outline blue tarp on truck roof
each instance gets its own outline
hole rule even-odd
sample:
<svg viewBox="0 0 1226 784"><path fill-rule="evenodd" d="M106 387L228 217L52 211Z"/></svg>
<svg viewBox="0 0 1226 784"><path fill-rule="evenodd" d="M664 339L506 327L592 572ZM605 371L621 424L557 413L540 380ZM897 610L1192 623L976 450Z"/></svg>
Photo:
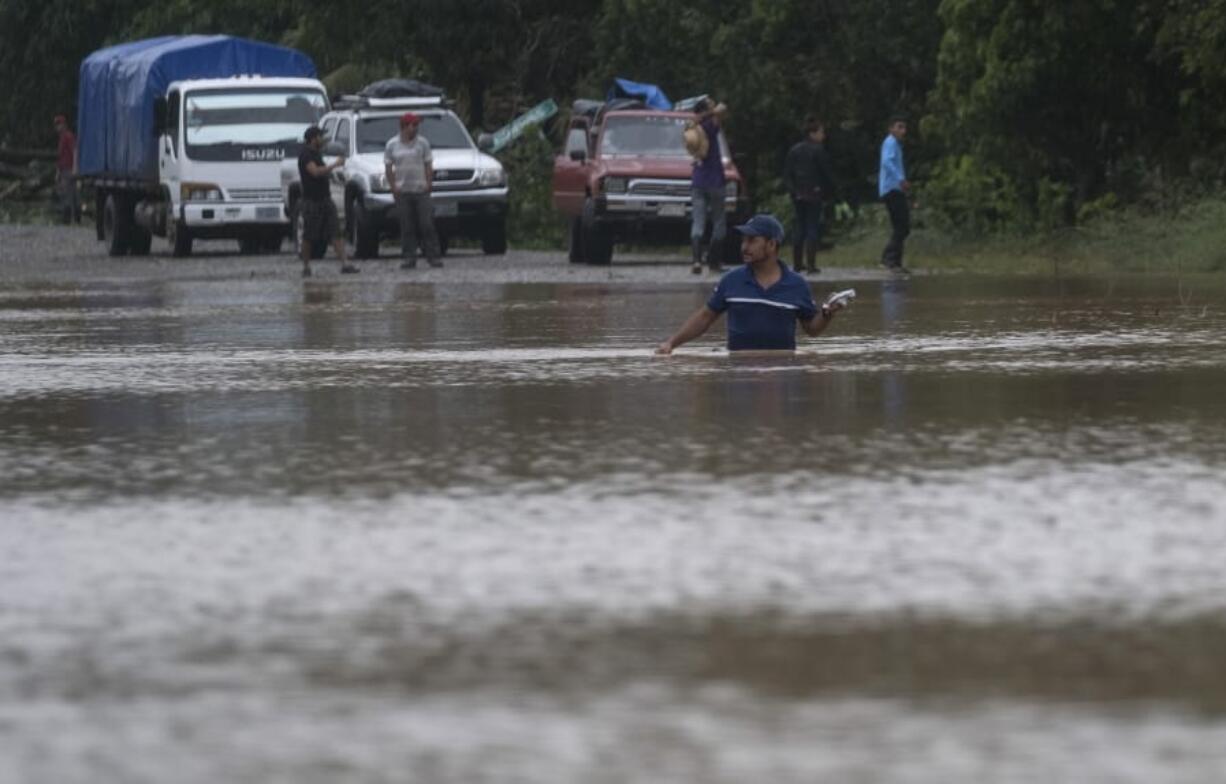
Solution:
<svg viewBox="0 0 1226 784"><path fill-rule="evenodd" d="M672 109L672 104L662 90L656 85L635 82L622 78L615 78L607 96L610 100L620 97L635 98L641 100L648 106L655 109L668 110Z"/></svg>
<svg viewBox="0 0 1226 784"><path fill-rule="evenodd" d="M310 57L290 48L228 36L164 36L127 43L96 51L81 61L77 120L80 173L85 175L156 179L158 158L155 134L154 100L165 95L167 87L177 80L217 78L246 75L316 78L316 69Z"/></svg>

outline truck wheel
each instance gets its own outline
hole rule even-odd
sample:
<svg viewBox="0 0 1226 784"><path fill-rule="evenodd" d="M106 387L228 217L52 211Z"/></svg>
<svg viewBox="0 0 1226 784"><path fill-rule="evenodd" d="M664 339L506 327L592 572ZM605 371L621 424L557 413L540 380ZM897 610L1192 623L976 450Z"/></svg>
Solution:
<svg viewBox="0 0 1226 784"><path fill-rule="evenodd" d="M152 234L148 230L133 224L130 240L130 250L132 255L141 256L145 256L149 254L152 244Z"/></svg>
<svg viewBox="0 0 1226 784"><path fill-rule="evenodd" d="M357 206L354 194L348 192L345 199L345 207L344 212L341 217L343 221L342 228L344 240L348 243L356 245L356 212Z"/></svg>
<svg viewBox="0 0 1226 784"><path fill-rule="evenodd" d="M192 250L193 239L186 225L175 216L172 202L167 198L166 237L173 257L185 257L191 254Z"/></svg>
<svg viewBox="0 0 1226 784"><path fill-rule="evenodd" d="M505 217L500 217L487 223L483 227L481 240L483 253L487 255L505 255L507 250L506 223Z"/></svg>
<svg viewBox="0 0 1226 784"><path fill-rule="evenodd" d="M280 253L285 237L282 231L273 230L266 233L261 239L260 244L260 248L263 253Z"/></svg>
<svg viewBox="0 0 1226 784"><path fill-rule="evenodd" d="M95 190L94 201L94 220L96 235L96 239L100 242L107 240L105 232L104 220L107 195L104 189L99 188Z"/></svg>
<svg viewBox="0 0 1226 784"><path fill-rule="evenodd" d="M582 250L585 261L589 264L603 266L611 264L613 244L609 229L598 222L595 217L595 204L590 198L585 203L582 224Z"/></svg>
<svg viewBox="0 0 1226 784"><path fill-rule="evenodd" d="M289 220L289 235L291 250L296 256L300 254L300 249L301 225L297 198L291 193L290 199L287 210L287 216Z"/></svg>
<svg viewBox="0 0 1226 784"><path fill-rule="evenodd" d="M582 222L579 218L575 218L570 221L570 228L568 234L568 259L570 263L577 264L584 262L583 247L583 227Z"/></svg>
<svg viewBox="0 0 1226 784"><path fill-rule="evenodd" d="M124 256L129 252L133 223L133 218L130 201L123 195L116 193L111 193L106 199L103 216L103 228L104 240L108 246L108 253L112 256Z"/></svg>
<svg viewBox="0 0 1226 784"><path fill-rule="evenodd" d="M355 200L350 210L353 220L353 228L355 252L355 256L360 259L377 258L379 253L379 245L378 226L364 207Z"/></svg>
<svg viewBox="0 0 1226 784"><path fill-rule="evenodd" d="M238 239L240 252L245 255L255 255L261 252L262 248L261 238L257 236L249 236Z"/></svg>

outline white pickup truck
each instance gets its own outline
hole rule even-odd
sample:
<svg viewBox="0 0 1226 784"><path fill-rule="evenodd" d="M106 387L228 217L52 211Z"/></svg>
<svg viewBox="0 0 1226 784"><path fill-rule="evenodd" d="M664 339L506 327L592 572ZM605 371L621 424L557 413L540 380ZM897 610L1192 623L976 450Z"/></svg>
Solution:
<svg viewBox="0 0 1226 784"><path fill-rule="evenodd" d="M385 177L384 150L388 141L399 132L399 117L410 110L421 118L421 132L432 146L434 174L432 200L437 231L444 252L452 237L478 238L485 254L502 254L506 252L507 176L499 161L479 149L464 126L441 97L368 98L343 96L320 122L325 141L324 160L330 163L338 155L346 156L345 165L333 173L330 192L357 258L376 258L381 240L400 235L393 197ZM281 191L296 239L301 233L298 219L301 185L296 160L285 159L281 166Z"/></svg>

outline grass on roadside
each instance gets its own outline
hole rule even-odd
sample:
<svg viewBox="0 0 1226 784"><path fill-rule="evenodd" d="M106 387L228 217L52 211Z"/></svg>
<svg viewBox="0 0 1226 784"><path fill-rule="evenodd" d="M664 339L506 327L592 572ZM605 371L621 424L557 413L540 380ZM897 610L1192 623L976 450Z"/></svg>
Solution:
<svg viewBox="0 0 1226 784"><path fill-rule="evenodd" d="M1003 235L984 238L958 237L923 226L923 210L916 210L915 227L907 245L907 264L916 269L1032 274L1039 273L1166 272L1213 272L1226 270L1226 200L1206 199L1168 213L1144 213L1139 208L1125 209L1082 225L1040 235ZM857 221L834 236L835 247L819 257L819 265L827 267L875 267L890 230L884 209L875 205L863 210Z"/></svg>

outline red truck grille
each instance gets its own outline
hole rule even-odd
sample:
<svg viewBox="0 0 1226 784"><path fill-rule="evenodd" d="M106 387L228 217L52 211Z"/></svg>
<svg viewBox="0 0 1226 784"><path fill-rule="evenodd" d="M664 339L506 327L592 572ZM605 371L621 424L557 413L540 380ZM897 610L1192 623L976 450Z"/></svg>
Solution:
<svg viewBox="0 0 1226 784"><path fill-rule="evenodd" d="M636 196L655 197L689 197L691 190L690 180L682 180L668 181L662 180L639 180L630 182L629 193Z"/></svg>

